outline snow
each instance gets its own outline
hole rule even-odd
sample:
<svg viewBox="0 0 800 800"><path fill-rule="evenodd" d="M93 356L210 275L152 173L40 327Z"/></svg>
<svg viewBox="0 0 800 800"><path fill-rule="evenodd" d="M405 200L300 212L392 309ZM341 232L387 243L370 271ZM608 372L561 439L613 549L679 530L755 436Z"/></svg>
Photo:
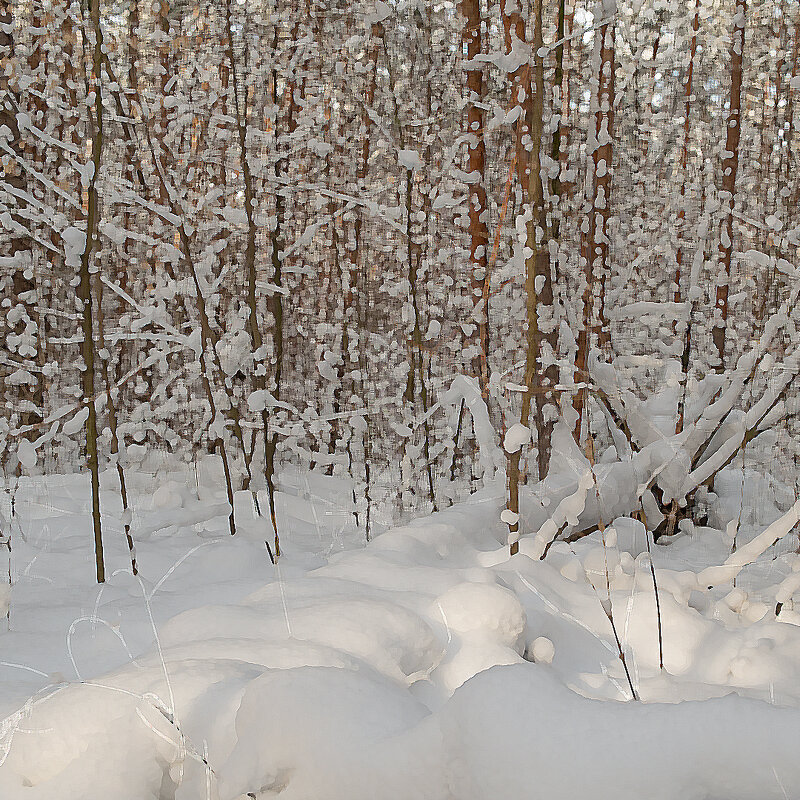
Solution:
<svg viewBox="0 0 800 800"><path fill-rule="evenodd" d="M548 664L552 663L553 658L555 654L555 648L553 642L546 637L540 636L533 641L530 652L535 662Z"/></svg>
<svg viewBox="0 0 800 800"><path fill-rule="evenodd" d="M457 407L463 400L465 407L469 410L475 435L478 445L478 461L483 470L486 480L493 480L498 473L502 470L505 459L503 453L497 445L495 432L486 405L483 401L477 381L463 375L455 378L452 382L449 390L443 394L439 404Z"/></svg>
<svg viewBox="0 0 800 800"><path fill-rule="evenodd" d="M502 509L500 516L501 521L510 526L518 523L519 519L519 514L508 509Z"/></svg>
<svg viewBox="0 0 800 800"><path fill-rule="evenodd" d="M423 162L418 152L412 149L399 149L397 153L398 164L408 170L413 170L423 168Z"/></svg>
<svg viewBox="0 0 800 800"><path fill-rule="evenodd" d="M79 229L74 227L69 227L62 232L62 239L64 246L66 265L71 268L78 268L86 245L86 233ZM83 172L81 175L83 179Z"/></svg>
<svg viewBox="0 0 800 800"><path fill-rule="evenodd" d="M514 423L506 432L503 443L504 450L508 453L516 453L531 440L531 432L529 428L519 423Z"/></svg>
<svg viewBox="0 0 800 800"><path fill-rule="evenodd" d="M428 328L425 334L425 338L429 340L437 338L440 334L441 330L441 323L437 320L433 319L428 323Z"/></svg>
<svg viewBox="0 0 800 800"><path fill-rule="evenodd" d="M35 467L37 460L37 455L34 446L27 440L24 439L19 442L17 449L17 456L19 463L27 469L30 470Z"/></svg>
<svg viewBox="0 0 800 800"><path fill-rule="evenodd" d="M63 433L68 436L72 436L82 429L89 415L89 411L88 407L83 407L68 420L63 423L62 430Z"/></svg>
<svg viewBox="0 0 800 800"><path fill-rule="evenodd" d="M382 0L375 0L375 9L373 12L366 15L367 24L374 24L382 22L389 18L393 12L390 5Z"/></svg>
<svg viewBox="0 0 800 800"><path fill-rule="evenodd" d="M260 412L269 407L274 407L276 403L275 399L269 391L265 390L256 390L251 392L247 401L249 410L255 413Z"/></svg>
<svg viewBox="0 0 800 800"><path fill-rule="evenodd" d="M9 611L9 622L0 621L0 791L3 800L179 800L264 798L347 800L483 800L514 797L675 800L679 798L747 800L800 797L800 770L794 738L800 722L800 615L793 608L800 583L797 555L772 543L790 533L799 516L797 503L764 526L743 517L734 554L726 531L696 527L667 546L651 545L661 616L664 667L661 671L655 594L644 525L628 517L608 518L605 533L554 544L543 562L539 537L523 536L517 556L508 557L502 484L490 481L466 503L383 531L368 544L348 511L352 488L346 480L297 471L280 474L277 500L283 555L273 567L262 544L272 527L251 512L241 535L229 536L219 463L209 457L194 473L129 471L130 520L141 574L131 575L114 472L102 473L102 501L109 580L94 587L86 475L15 478L13 518L7 500L0 520L13 537L11 589L0 589L0 611ZM541 504L543 486L523 490L520 520L528 530L541 530L544 518L575 518L603 480L558 435L549 503ZM611 611L640 702L632 702L607 610ZM719 486L723 503L743 481L732 471ZM246 493L238 493L237 515L253 508ZM714 589L703 583L715 568ZM574 484L563 470L572 461Z"/></svg>

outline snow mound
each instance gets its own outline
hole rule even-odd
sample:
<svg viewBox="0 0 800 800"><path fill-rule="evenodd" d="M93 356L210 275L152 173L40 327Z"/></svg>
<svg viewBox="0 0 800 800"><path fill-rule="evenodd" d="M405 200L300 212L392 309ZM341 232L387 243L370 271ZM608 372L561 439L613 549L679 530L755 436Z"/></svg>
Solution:
<svg viewBox="0 0 800 800"><path fill-rule="evenodd" d="M482 583L463 583L454 587L441 596L436 602L450 629L461 634L475 634L484 636L512 648L518 648L523 639L526 623L524 608L514 593L498 585Z"/></svg>
<svg viewBox="0 0 800 800"><path fill-rule="evenodd" d="M499 496L483 494L469 503L386 532L368 545L323 556L321 527L304 540L312 550L293 549L304 525L300 513L282 538L285 553L274 568L256 537L229 537L223 524L199 534L191 528L198 508L216 504L212 491L203 502L178 480L162 480L163 492L138 516L150 533L136 541L145 578L110 569L107 585L86 592L74 583L76 541L85 544L87 510L60 519L47 508L20 520L30 534L14 551L27 565L14 585L10 631L0 631L5 675L30 688L0 724L0 799L5 800L323 800L481 800L515 798L618 800L763 800L800 797L800 760L796 759L795 733L800 727L800 630L795 603L800 561L793 553L760 559L767 541L794 518L784 515L765 531L742 529L734 557L725 530L682 534L668 547L647 543L641 523L616 518L600 533L572 543L556 542L543 562L536 537L522 537L519 554L509 558ZM324 519L303 476L305 515ZM568 482L549 499L551 512L576 492ZM727 570L718 585L698 581L722 562ZM529 494L521 505L537 516L546 507ZM69 508L69 492L53 483L59 508ZM641 701L633 702L620 648ZM127 558L124 537L119 536L117 557ZM61 654L66 630L68 659Z"/></svg>

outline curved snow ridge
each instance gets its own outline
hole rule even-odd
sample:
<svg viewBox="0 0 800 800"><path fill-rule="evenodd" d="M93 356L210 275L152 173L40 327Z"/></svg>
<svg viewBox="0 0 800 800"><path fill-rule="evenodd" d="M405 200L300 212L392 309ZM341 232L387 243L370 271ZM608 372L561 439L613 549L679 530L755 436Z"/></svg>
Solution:
<svg viewBox="0 0 800 800"><path fill-rule="evenodd" d="M430 626L418 614L378 597L337 597L302 599L295 592L285 617L279 604L271 601L245 606L223 606L202 608L183 613L168 623L162 636L167 660L173 647L214 638L222 642L240 643L244 640L255 640L277 644L303 642L326 646L367 663L386 676L404 685L408 684L410 676L430 671L441 657L442 647Z"/></svg>

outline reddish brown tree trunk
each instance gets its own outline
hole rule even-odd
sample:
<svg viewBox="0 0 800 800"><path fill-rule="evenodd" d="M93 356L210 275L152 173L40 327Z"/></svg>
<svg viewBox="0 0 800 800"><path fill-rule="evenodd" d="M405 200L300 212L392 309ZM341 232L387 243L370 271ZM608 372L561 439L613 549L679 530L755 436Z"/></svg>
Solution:
<svg viewBox="0 0 800 800"><path fill-rule="evenodd" d="M591 221L593 250L591 254L593 269L593 289L597 299L598 314L597 321L597 335L599 347L606 347L611 343L605 309L605 294L610 255L609 225L612 184L613 138L615 91L615 27L613 21L607 23L600 28L601 49L600 54L600 70L598 94L598 108L596 114L596 148L593 155L595 185Z"/></svg>
<svg viewBox="0 0 800 800"><path fill-rule="evenodd" d="M726 153L723 163L722 190L720 194L724 216L721 225L719 252L720 274L717 288L712 337L717 357L716 370L721 373L725 367L725 351L728 316L728 300L733 244L733 214L736 192L736 180L739 162L739 148L741 133L741 104L743 69L743 55L745 40L746 0L737 0L731 46L731 85L730 108L727 120Z"/></svg>
<svg viewBox="0 0 800 800"><path fill-rule="evenodd" d="M797 91L794 86L800 64L800 10L799 8L795 22L792 53L792 66L791 79L789 83L787 106L787 128L786 137L787 159L787 178L794 165L793 137L794 127L794 101Z"/></svg>
<svg viewBox="0 0 800 800"><path fill-rule="evenodd" d="M488 357L489 349L488 298L483 298L487 277L489 234L487 225L488 207L485 183L485 165L484 114L481 105L483 97L483 72L481 67L472 63L466 73L468 96L467 116L468 142L468 171L470 175L469 196L470 270L471 301L474 306L472 316L477 324L476 335L472 338L480 353L474 360L473 372L478 376L482 396L488 406ZM482 53L481 24L481 0L463 0L462 9L465 19L462 38L467 50L467 58L471 61Z"/></svg>
<svg viewBox="0 0 800 800"><path fill-rule="evenodd" d="M544 370L542 362L543 344L547 340L555 350L557 331L543 328L541 323L542 309L549 306L552 312L553 299L552 278L547 236L547 224L541 175L541 151L543 133L544 71L542 50L543 0L535 0L533 17L534 32L528 64L511 73L513 98L520 114L521 136L517 136L517 156L518 178L522 188L526 214L526 315L527 319L525 385L520 415L520 425L529 427L532 404L534 408L534 423L537 433L537 463L540 480L546 476L549 467L552 424L547 418L545 407L552 399L552 392L547 389L556 383L557 371L553 365ZM501 3L508 53L519 47L528 48L525 37L525 25L518 11L509 11L505 2ZM508 456L508 492L507 509L515 515L519 515L519 487L522 478L520 466L522 451L520 447ZM511 536L518 532L518 522L508 524ZM535 86L531 84L529 63L534 64ZM513 556L518 550L518 542L513 542L510 549Z"/></svg>
<svg viewBox="0 0 800 800"><path fill-rule="evenodd" d="M551 151L551 159L559 165L560 171L551 181L551 191L553 199L552 239L559 240L560 219L563 212L561 200L564 189L561 173L566 169L569 133L567 122L569 107L567 73L564 68L566 25L568 19L566 13L566 0L559 0L556 35L558 43L555 49L556 61L553 80L553 86L557 99L552 112L558 115L558 123L553 132Z"/></svg>
<svg viewBox="0 0 800 800"><path fill-rule="evenodd" d="M676 261L674 299L676 303L682 302L681 284L683 268L683 249L682 245L683 231L686 213L685 201L687 185L687 177L690 135L690 120L692 100L694 66L697 48L697 36L699 28L699 16L701 0L696 0L690 48L690 53L684 90L684 121L683 140L680 160L682 175L680 193L680 206L678 212L678 223L677 230L679 242L676 252Z"/></svg>
<svg viewBox="0 0 800 800"><path fill-rule="evenodd" d="M588 355L594 338L600 347L610 347L610 337L605 311L605 294L609 257L608 228L612 183L613 137L615 91L615 32L613 20L608 20L599 28L598 43L599 50L594 139L591 143L592 171L591 203L587 205L588 220L586 220L582 242L582 262L584 266L583 323L579 336L576 360L576 382L584 384L587 380ZM576 441L580 442L587 393L584 387L575 396L574 407L577 414L575 433Z"/></svg>
<svg viewBox="0 0 800 800"><path fill-rule="evenodd" d="M41 169L41 154L21 137L11 97L20 100L16 88L8 78L14 74L15 43L13 36L13 10L10 0L0 0L0 95L10 99L0 105L0 127L7 128L6 146L13 152L14 158L4 158L1 180L12 210L12 220L17 230L11 235L3 249L2 255L10 258L11 266L7 275L0 274L0 295L9 297L13 308L19 304L25 309L24 316L14 323L5 320L4 337L8 354L8 362L0 365L0 373L5 389L19 414L18 421L21 426L33 425L41 421L43 397L40 367L38 363L38 328L42 321L37 310L32 240L18 228L26 229L29 224L25 217L14 212L24 210L27 205L25 200L28 184L22 162L31 161L36 169ZM28 58L30 70L37 70L40 60L39 49L35 41ZM17 372L14 389L4 380L9 374ZM34 97L34 106L41 110L43 104ZM16 337L17 345L11 346L12 337ZM6 316L3 308L2 319Z"/></svg>

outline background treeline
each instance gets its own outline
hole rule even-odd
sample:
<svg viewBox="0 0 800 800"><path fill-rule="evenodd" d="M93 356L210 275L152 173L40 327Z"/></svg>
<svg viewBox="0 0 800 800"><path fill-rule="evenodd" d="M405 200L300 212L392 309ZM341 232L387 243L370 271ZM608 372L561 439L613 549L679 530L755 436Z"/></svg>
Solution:
<svg viewBox="0 0 800 800"><path fill-rule="evenodd" d="M220 455L228 492L264 489L274 521L274 492L282 464L294 463L351 479L354 519L368 534L373 515L439 508L474 489L492 461L476 442L506 437L510 524L514 531L518 485L546 477L556 419L563 418L592 463L622 433L632 454L647 446L629 416L637 402L681 433L685 424L715 399L742 356L752 352L737 400L742 419L760 399L770 415L773 473L794 483L793 397L796 265L799 240L796 109L800 90L800 5L794 0L699 0L384 2L294 0L110 2L99 0L0 0L0 290L2 313L0 453L6 474L78 468L116 468L125 496L124 471L153 449L192 461L199 452ZM751 414L735 456L742 459L767 417ZM706 439L690 457L687 474L711 453ZM676 504L654 491L665 516ZM95 490L94 507L98 546L101 510Z"/></svg>

